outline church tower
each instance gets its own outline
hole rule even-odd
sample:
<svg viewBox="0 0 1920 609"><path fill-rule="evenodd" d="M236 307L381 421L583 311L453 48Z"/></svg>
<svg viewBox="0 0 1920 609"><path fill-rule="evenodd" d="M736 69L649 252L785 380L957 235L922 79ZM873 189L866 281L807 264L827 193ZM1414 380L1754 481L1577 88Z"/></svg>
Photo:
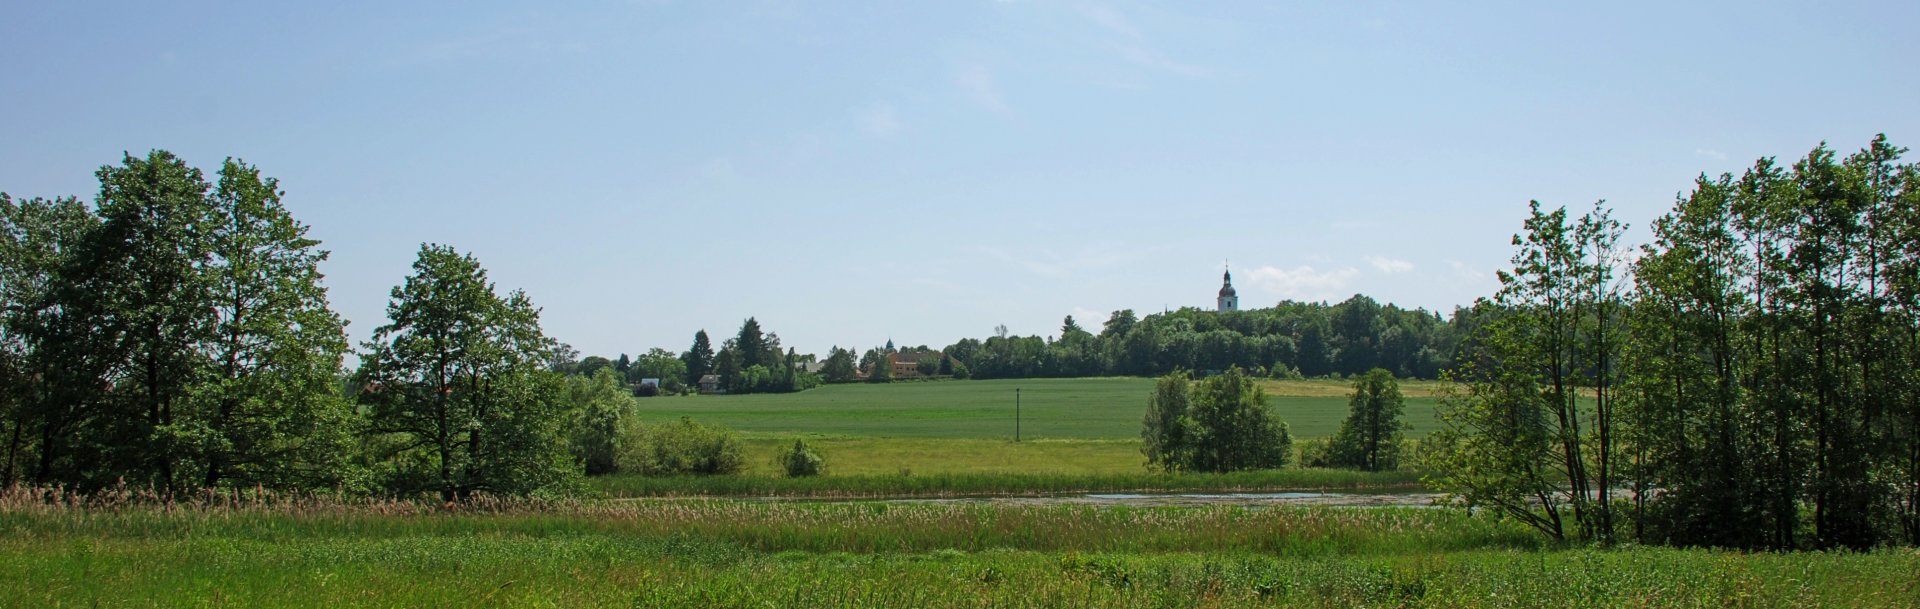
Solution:
<svg viewBox="0 0 1920 609"><path fill-rule="evenodd" d="M1231 283L1231 278L1230 269L1223 274L1223 286L1218 293L1217 306L1217 310L1221 312L1238 311L1238 302L1237 293Z"/></svg>

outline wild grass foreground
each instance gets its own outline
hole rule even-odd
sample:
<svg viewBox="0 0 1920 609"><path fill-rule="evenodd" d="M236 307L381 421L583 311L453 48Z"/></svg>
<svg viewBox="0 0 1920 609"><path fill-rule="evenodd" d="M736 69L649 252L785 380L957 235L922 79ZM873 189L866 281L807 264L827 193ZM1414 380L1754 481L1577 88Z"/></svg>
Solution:
<svg viewBox="0 0 1920 609"><path fill-rule="evenodd" d="M457 508L424 503L261 496L208 496L191 503L153 504L133 497L84 499L14 491L0 498L0 606L490 607L731 607L808 606L996 607L1427 606L1546 607L1591 606L1911 607L1920 604L1920 554L1913 552L1749 554L1678 549L1555 549L1523 527L1454 510L1285 508L1109 508L1019 505L766 502L712 499L572 502L478 501Z"/></svg>

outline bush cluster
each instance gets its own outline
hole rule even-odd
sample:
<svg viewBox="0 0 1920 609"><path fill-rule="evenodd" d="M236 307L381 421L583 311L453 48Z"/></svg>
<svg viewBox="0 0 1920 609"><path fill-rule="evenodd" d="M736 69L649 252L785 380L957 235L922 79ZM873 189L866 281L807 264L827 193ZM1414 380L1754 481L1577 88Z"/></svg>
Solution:
<svg viewBox="0 0 1920 609"><path fill-rule="evenodd" d="M697 423L685 417L676 423L648 426L630 422L623 426L623 440L618 462L621 470L652 476L695 475L727 475L739 473L745 467L742 446L736 434L729 429Z"/></svg>

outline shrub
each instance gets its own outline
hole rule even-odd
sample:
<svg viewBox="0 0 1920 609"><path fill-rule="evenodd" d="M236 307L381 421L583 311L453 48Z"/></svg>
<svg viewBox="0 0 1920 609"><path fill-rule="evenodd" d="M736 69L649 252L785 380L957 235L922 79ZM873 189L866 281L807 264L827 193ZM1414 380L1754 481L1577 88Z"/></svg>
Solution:
<svg viewBox="0 0 1920 609"><path fill-rule="evenodd" d="M700 424L684 417L677 423L649 426L629 425L622 430L622 446L619 463L621 469L651 476L696 475L727 475L739 473L744 467L742 446L735 433L725 428Z"/></svg>
<svg viewBox="0 0 1920 609"><path fill-rule="evenodd" d="M1268 376L1273 379L1278 380L1301 380L1305 378L1298 368L1279 362L1275 362L1273 366L1268 369Z"/></svg>
<svg viewBox="0 0 1920 609"><path fill-rule="evenodd" d="M781 464L788 477L803 477L820 475L824 468L824 459L807 447L803 440L796 439L794 446L780 457Z"/></svg>

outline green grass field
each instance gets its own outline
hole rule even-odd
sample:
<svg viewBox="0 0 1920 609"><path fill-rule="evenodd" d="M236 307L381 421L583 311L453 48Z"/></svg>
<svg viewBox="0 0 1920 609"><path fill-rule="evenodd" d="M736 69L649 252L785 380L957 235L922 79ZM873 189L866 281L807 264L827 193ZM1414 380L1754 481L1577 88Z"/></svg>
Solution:
<svg viewBox="0 0 1920 609"><path fill-rule="evenodd" d="M890 486L903 493L1021 492L1023 483L1033 488L1109 490L1127 480L1150 487L1138 437L1153 379L1128 378L916 382L832 385L792 394L681 396L636 399L640 420L657 424L685 417L741 431L746 455L746 477L763 480L742 489L786 488L765 480L782 475L775 457L800 437L827 460L829 478L864 478L858 485L868 493ZM1288 422L1296 439L1331 436L1347 414L1349 384L1334 380L1261 381L1275 413ZM1436 382L1405 381L1409 437L1433 428ZM596 488L620 496L660 494L657 484L613 477L595 480ZM927 480L901 481L903 475L944 476L958 487L930 488ZM1021 442L1014 442L1014 390L1019 389ZM1293 483L1277 479L1235 487L1273 489ZM693 485L721 494L739 494L708 484ZM1413 476L1401 476L1401 484L1409 484Z"/></svg>
<svg viewBox="0 0 1920 609"><path fill-rule="evenodd" d="M643 421L671 421L683 416L748 432L836 437L1013 439L1015 432L1015 390L1019 389L1020 431L1024 438L1083 439L1137 439L1153 380L1138 378L1095 378L920 382L832 385L792 394L721 395L647 398L638 400ZM1275 412L1289 424L1296 438L1332 436L1347 413L1349 386L1340 380L1261 381ZM1402 388L1408 395L1404 420L1410 425L1409 436L1417 437L1434 428L1434 382L1407 381Z"/></svg>
<svg viewBox="0 0 1920 609"><path fill-rule="evenodd" d="M1176 607L1920 607L1920 555L1906 549L1858 553L1755 554L1673 549L1552 549L1515 525L1451 510L1044 507L964 504L794 503L665 500L536 506L490 505L449 513L421 504L141 507L82 508L38 505L15 498L0 504L0 607Z"/></svg>

